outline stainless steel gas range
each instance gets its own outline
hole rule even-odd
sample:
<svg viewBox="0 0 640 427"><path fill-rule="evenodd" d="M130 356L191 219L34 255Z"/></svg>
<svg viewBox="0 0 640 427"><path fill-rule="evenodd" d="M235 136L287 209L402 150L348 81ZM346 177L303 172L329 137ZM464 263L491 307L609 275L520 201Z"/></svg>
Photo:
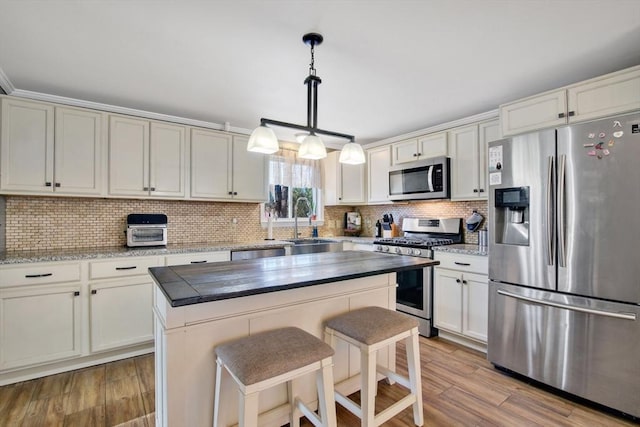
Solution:
<svg viewBox="0 0 640 427"><path fill-rule="evenodd" d="M463 231L461 218L405 218L402 223L403 237L383 238L374 241L374 251L399 256L413 256L433 259L433 252L432 247L462 242ZM432 327L433 299L433 267L423 268L396 273L398 285L396 297L397 310L415 317L419 322L419 331L421 335L428 337L437 335L437 330Z"/></svg>

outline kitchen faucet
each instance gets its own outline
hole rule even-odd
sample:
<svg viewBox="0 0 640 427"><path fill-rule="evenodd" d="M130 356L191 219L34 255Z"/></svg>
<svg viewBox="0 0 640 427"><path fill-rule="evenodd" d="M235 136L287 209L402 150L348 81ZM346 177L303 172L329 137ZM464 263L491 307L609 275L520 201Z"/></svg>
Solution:
<svg viewBox="0 0 640 427"><path fill-rule="evenodd" d="M306 202L308 208L309 214L309 223L311 226L311 206L309 200L305 197L299 197L296 201L294 208L294 239L298 239L298 223L297 218L298 220L297 214L298 204L302 201Z"/></svg>

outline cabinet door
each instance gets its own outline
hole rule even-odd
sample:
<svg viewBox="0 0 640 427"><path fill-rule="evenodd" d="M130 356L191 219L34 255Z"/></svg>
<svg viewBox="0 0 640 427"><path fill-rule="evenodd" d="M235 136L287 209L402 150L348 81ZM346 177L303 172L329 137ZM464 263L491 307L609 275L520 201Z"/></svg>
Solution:
<svg viewBox="0 0 640 427"><path fill-rule="evenodd" d="M500 118L503 136L513 135L540 129L563 125L567 123L566 114L566 91L563 89L554 92L528 98L500 106Z"/></svg>
<svg viewBox="0 0 640 427"><path fill-rule="evenodd" d="M152 291L153 283L149 277L139 277L135 279L126 279L105 283L94 283L90 285L90 318L91 352L101 351L149 341L153 339Z"/></svg>
<svg viewBox="0 0 640 427"><path fill-rule="evenodd" d="M478 125L472 125L454 129L449 132L449 152L451 159L451 199L477 199L480 193L479 178L478 143Z"/></svg>
<svg viewBox="0 0 640 427"><path fill-rule="evenodd" d="M438 328L458 333L462 333L462 286L459 272L439 268L435 268L434 281L434 325Z"/></svg>
<svg viewBox="0 0 640 427"><path fill-rule="evenodd" d="M635 70L616 74L607 78L593 79L586 83L573 86L568 89L568 100L569 122L582 121L640 109L640 68Z"/></svg>
<svg viewBox="0 0 640 427"><path fill-rule="evenodd" d="M432 134L421 137L417 139L418 154L419 158L423 159L442 156L446 156L448 154L447 139L447 132L439 132L441 133Z"/></svg>
<svg viewBox="0 0 640 427"><path fill-rule="evenodd" d="M357 165L344 164L338 163L340 169L339 171L341 190L340 204L351 204L356 203L360 204L365 202L365 169L363 164Z"/></svg>
<svg viewBox="0 0 640 427"><path fill-rule="evenodd" d="M488 183L488 143L500 139L500 131L499 120L493 120L495 121L480 123L479 127L478 156L479 168L479 197L484 198L488 198L488 192L489 188Z"/></svg>
<svg viewBox="0 0 640 427"><path fill-rule="evenodd" d="M233 196L234 200L253 201L263 202L267 200L267 182L268 178L266 174L268 157L263 154L251 152L247 151L248 138L240 136L233 136L233 176L232 180Z"/></svg>
<svg viewBox="0 0 640 427"><path fill-rule="evenodd" d="M150 141L149 164L150 178L149 182L150 190L152 196L174 197L185 197L185 127L162 123L152 122L150 129Z"/></svg>
<svg viewBox="0 0 640 427"><path fill-rule="evenodd" d="M368 192L367 203L389 203L389 191L388 187L389 183L388 171L390 166L390 146L376 148L367 151L367 164L368 178L367 182Z"/></svg>
<svg viewBox="0 0 640 427"><path fill-rule="evenodd" d="M418 146L417 139L411 139L404 141L398 142L391 145L392 153L392 159L393 165L409 162L417 160L418 156Z"/></svg>
<svg viewBox="0 0 640 427"><path fill-rule="evenodd" d="M55 193L74 194L88 194L99 195L102 191L102 128L103 114L90 111L57 107L55 111L55 150L54 189Z"/></svg>
<svg viewBox="0 0 640 427"><path fill-rule="evenodd" d="M487 343L488 315L488 277L483 275L465 273L462 277L463 283L463 293L462 308L463 316L462 333L468 337Z"/></svg>
<svg viewBox="0 0 640 427"><path fill-rule="evenodd" d="M230 135L204 130L192 129L191 134L191 189L190 193L192 198L217 199L229 199L231 188L232 159L231 144L232 137Z"/></svg>
<svg viewBox="0 0 640 427"><path fill-rule="evenodd" d="M52 192L53 182L54 107L47 104L3 98L2 103L1 144L1 158L2 169L0 185L2 190L26 192Z"/></svg>
<svg viewBox="0 0 640 427"><path fill-rule="evenodd" d="M113 195L146 196L149 192L149 122L145 120L139 120L116 116L110 116L109 147L109 193Z"/></svg>
<svg viewBox="0 0 640 427"><path fill-rule="evenodd" d="M323 183L323 201L325 206L339 205L341 196L339 181L340 183L338 157L333 153L328 153L327 157L321 161L323 171L322 175Z"/></svg>
<svg viewBox="0 0 640 427"><path fill-rule="evenodd" d="M80 284L69 285L65 284L4 289L0 289L0 369L5 369L42 363L73 357L81 354L81 313Z"/></svg>

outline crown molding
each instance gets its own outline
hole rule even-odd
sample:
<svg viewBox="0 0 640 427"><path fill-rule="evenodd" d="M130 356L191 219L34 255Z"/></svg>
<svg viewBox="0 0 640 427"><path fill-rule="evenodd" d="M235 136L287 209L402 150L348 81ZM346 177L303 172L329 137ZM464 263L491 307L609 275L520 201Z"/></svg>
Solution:
<svg viewBox="0 0 640 427"><path fill-rule="evenodd" d="M8 78L0 66L0 88L6 93L4 94L11 95L15 90L15 88Z"/></svg>
<svg viewBox="0 0 640 427"><path fill-rule="evenodd" d="M440 124L389 138L367 144L363 144L363 148L373 148L408 139L415 138L429 134L451 129L457 127L466 125L477 122L497 119L499 116L499 109L495 109L485 112Z"/></svg>
<svg viewBox="0 0 640 427"><path fill-rule="evenodd" d="M53 103L108 112L133 116L185 125L225 131L248 135L253 131L245 128L227 126L227 125L175 116L107 104L54 95L17 89L14 89L11 94L12 96ZM2 80L0 78L0 85Z"/></svg>

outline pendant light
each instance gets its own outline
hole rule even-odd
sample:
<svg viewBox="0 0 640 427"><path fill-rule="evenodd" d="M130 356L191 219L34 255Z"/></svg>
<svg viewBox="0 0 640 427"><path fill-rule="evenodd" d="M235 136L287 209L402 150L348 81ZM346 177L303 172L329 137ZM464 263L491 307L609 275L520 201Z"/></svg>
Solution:
<svg viewBox="0 0 640 427"><path fill-rule="evenodd" d="M343 163L360 164L365 162L365 157L361 146L355 142L355 136L317 128L317 104L318 86L322 80L317 76L314 61L314 48L323 42L323 35L316 33L308 33L303 36L303 42L310 46L311 58L309 74L303 83L307 86L307 125L305 126L263 118L260 121L260 126L253 131L246 150L269 154L278 151L279 147L276 135L267 125L285 127L305 131L309 134L304 137L299 150L298 157L317 160L326 157L326 148L318 134L346 139L350 141L343 147L339 161Z"/></svg>

